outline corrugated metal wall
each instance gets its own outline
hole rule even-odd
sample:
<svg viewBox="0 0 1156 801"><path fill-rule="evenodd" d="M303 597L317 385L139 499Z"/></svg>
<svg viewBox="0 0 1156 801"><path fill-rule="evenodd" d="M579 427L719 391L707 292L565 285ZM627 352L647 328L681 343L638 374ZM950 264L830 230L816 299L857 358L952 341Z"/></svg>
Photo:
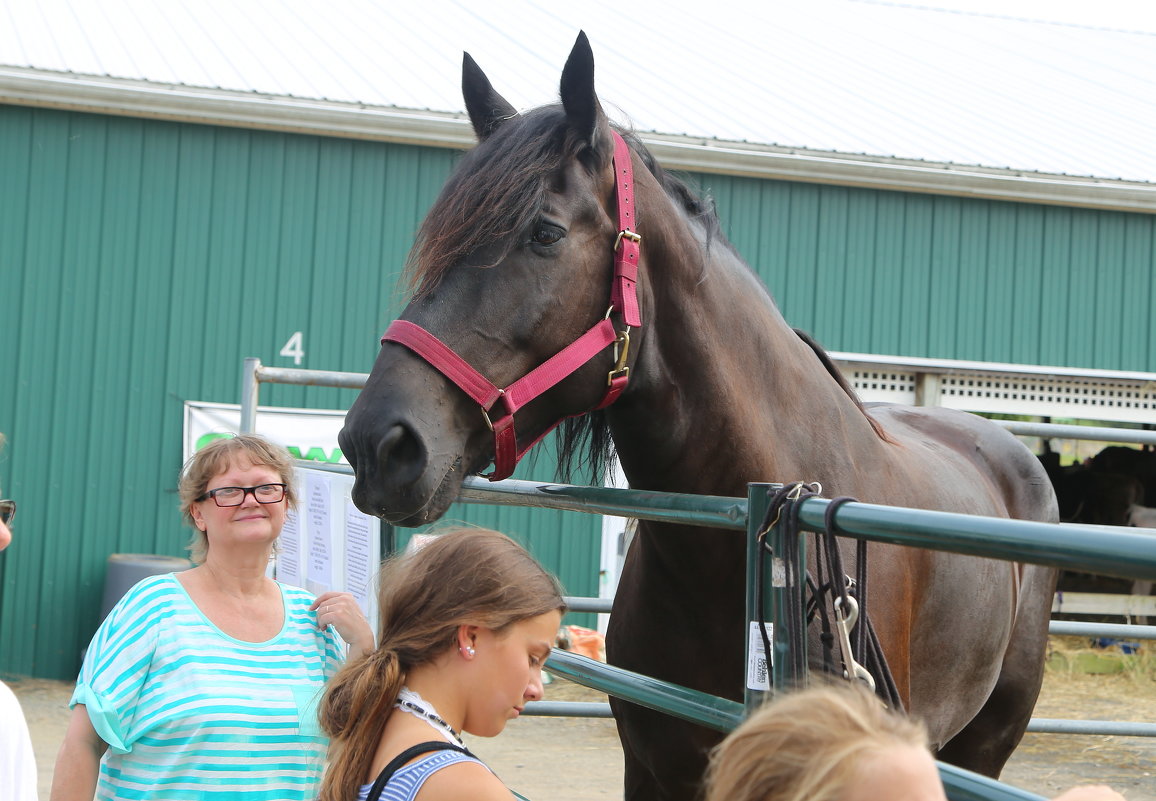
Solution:
<svg viewBox="0 0 1156 801"><path fill-rule="evenodd" d="M0 106L0 428L10 441L0 458L0 489L20 502L14 545L0 557L0 673L71 679L98 619L107 556L114 552L180 554L189 535L178 518L174 488L181 461L182 404L186 399L238 403L242 358L254 355L269 365L294 366L278 352L295 331L303 332L304 368L365 372L372 366L384 324L400 309L396 280L418 223L457 158L451 151ZM574 594L597 594L601 518L534 510L469 506L453 514L479 524L497 526L524 540ZM347 409L356 393L336 389L265 386L262 404ZM553 470L543 461L533 478L551 478Z"/></svg>
<svg viewBox="0 0 1156 801"><path fill-rule="evenodd" d="M419 220L451 168L456 154L443 150L0 106L0 428L11 440L0 460L0 488L21 502L15 545L0 558L0 672L69 679L96 624L107 556L117 551L180 554L187 535L179 521L173 489L181 457L181 412L184 399L238 403L241 358L255 355L268 365L293 366L279 351L294 332L303 332L304 367L365 372L373 363L382 326L401 307L395 281ZM696 179L715 196L727 233L763 276L793 325L811 330L830 349L874 353L1156 371L1156 328L1147 313L1155 300L1154 217L702 175ZM458 506L450 514L522 537L574 594L597 594L598 518L500 507ZM346 409L355 393L333 389L268 386L262 404ZM549 459L540 459L532 477L550 479Z"/></svg>
<svg viewBox="0 0 1156 801"><path fill-rule="evenodd" d="M1156 307L1156 216L714 176L699 179L714 196L728 236L756 267L790 323L814 333L828 349L864 353L1156 372L1156 324L1150 311Z"/></svg>

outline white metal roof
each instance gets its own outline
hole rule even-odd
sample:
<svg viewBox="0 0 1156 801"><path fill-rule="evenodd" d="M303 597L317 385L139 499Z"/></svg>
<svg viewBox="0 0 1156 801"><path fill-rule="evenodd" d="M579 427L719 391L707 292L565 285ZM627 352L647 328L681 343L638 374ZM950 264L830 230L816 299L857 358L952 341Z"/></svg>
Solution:
<svg viewBox="0 0 1156 801"><path fill-rule="evenodd" d="M1103 187L1141 197L1135 207L1152 209L1156 177L1156 19L1113 18L1114 0L1084 5L1072 24L860 0L791 0L680 2L673 0L590 0L565 4L550 0L422 0L412 3L363 0L0 0L0 100L119 111L115 97L139 94L139 113L180 117L179 107L214 102L206 117L247 124L225 110L243 102L273 112L265 126L315 130L310 113L354 119L355 111L418 125L409 140L437 139L440 124L449 143L469 141L459 90L461 51L468 50L515 107L555 101L560 70L578 30L585 29L594 47L599 92L610 115L647 133L694 166L694 147L741 162L768 155L806 170L843 169L852 162L868 172L958 181L962 175L978 176L995 189L972 192L999 197L998 183L1026 175L1037 185ZM956 0L1014 10L1029 0ZM1041 7L1055 20L1066 6L1054 0Z"/></svg>

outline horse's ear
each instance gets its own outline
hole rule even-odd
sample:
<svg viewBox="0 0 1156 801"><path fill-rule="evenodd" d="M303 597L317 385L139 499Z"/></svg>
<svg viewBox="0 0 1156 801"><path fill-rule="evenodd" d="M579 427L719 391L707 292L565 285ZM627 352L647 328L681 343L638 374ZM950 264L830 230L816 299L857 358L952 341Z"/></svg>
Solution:
<svg viewBox="0 0 1156 801"><path fill-rule="evenodd" d="M463 53L462 90L466 108L477 137L480 141L484 140L494 132L501 123L517 115L517 111L500 95L494 90L488 78L468 53Z"/></svg>
<svg viewBox="0 0 1156 801"><path fill-rule="evenodd" d="M597 98L594 87L594 66L593 53L588 39L584 32L580 32L563 70L560 87L560 96L570 125L580 137L592 147L598 149L608 132L608 123Z"/></svg>

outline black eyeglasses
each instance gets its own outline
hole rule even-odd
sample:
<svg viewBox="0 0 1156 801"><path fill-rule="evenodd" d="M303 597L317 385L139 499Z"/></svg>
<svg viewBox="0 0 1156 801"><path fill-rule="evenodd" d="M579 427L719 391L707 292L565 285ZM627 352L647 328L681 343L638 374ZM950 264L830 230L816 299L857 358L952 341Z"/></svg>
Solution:
<svg viewBox="0 0 1156 801"><path fill-rule="evenodd" d="M16 504L15 500L5 499L0 501L0 522L6 525L10 524L14 518L16 511Z"/></svg>
<svg viewBox="0 0 1156 801"><path fill-rule="evenodd" d="M282 501L284 497L286 485L282 483L272 483L251 487L223 487L208 491L195 500L202 501L212 497L218 507L232 507L241 505L246 495L252 493L257 502L263 504L270 504Z"/></svg>

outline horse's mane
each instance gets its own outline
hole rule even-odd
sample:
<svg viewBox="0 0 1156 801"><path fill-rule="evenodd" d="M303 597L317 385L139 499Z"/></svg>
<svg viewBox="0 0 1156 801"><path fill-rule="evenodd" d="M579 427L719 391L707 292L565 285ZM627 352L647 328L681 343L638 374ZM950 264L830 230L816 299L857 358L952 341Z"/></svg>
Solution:
<svg viewBox="0 0 1156 801"><path fill-rule="evenodd" d="M542 212L548 188L548 179L564 159L577 157L585 146L568 127L560 105L543 107L511 118L495 129L493 134L466 153L450 177L420 227L406 266L410 284L418 295L432 290L451 267L468 257L481 258L483 267L498 264L514 248L518 237Z"/></svg>
<svg viewBox="0 0 1156 801"><path fill-rule="evenodd" d="M879 423L871 416L847 379L834 363L830 356L820 344L805 331L795 328L794 331L799 338L810 347L826 370L850 398L858 409L865 417L878 437L887 442L892 442Z"/></svg>

